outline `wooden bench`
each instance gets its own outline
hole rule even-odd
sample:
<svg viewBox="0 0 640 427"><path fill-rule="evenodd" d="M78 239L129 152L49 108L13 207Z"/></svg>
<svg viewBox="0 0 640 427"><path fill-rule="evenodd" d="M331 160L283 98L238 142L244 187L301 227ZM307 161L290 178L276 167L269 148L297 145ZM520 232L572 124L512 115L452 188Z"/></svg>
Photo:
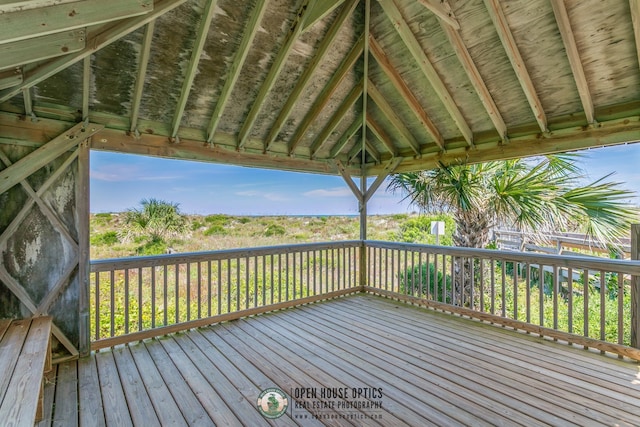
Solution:
<svg viewBox="0 0 640 427"><path fill-rule="evenodd" d="M33 426L34 422L42 419L44 378L44 373L51 370L51 344L50 340L52 323L51 317L47 316L16 320L6 319L0 319L0 423L15 426Z"/></svg>

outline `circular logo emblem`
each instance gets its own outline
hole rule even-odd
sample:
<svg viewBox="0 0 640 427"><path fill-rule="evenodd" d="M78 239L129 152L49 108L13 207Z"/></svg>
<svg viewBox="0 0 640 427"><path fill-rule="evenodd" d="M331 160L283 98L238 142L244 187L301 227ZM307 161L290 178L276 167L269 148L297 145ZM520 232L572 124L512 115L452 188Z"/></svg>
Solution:
<svg viewBox="0 0 640 427"><path fill-rule="evenodd" d="M269 388L262 391L257 400L257 407L264 417L272 419L278 418L285 414L288 407L288 399L286 394L279 388Z"/></svg>

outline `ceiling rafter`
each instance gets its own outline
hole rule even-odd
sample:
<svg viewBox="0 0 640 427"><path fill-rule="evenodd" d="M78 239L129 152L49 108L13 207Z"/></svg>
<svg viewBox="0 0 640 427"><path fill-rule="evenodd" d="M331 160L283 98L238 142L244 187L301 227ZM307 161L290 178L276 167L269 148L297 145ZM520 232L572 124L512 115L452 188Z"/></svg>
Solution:
<svg viewBox="0 0 640 427"><path fill-rule="evenodd" d="M427 131L433 138L436 144L443 150L445 150L445 144L444 139L435 125L424 110L414 94L409 88L396 69L390 62L387 56L384 52L382 48L374 37L370 35L370 52L378 64L387 76L396 89L400 94L416 117Z"/></svg>
<svg viewBox="0 0 640 427"><path fill-rule="evenodd" d="M134 90L132 99L130 127L130 131L137 136L139 135L137 128L139 113L145 82L153 35L155 28L155 21L152 21L146 25L139 60L139 66Z"/></svg>
<svg viewBox="0 0 640 427"><path fill-rule="evenodd" d="M420 155L420 146L418 142L400 118L395 112L392 106L388 103L386 99L380 92L373 82L369 80L368 94L374 102L393 126L402 136L404 140L410 147L416 155Z"/></svg>
<svg viewBox="0 0 640 427"><path fill-rule="evenodd" d="M473 146L473 135L471 130L464 117L453 99L446 86L438 74L422 48L418 40L409 27L397 6L393 0L380 0L379 3L382 7L385 13L402 39L426 78L430 83L439 98L451 116L469 146Z"/></svg>
<svg viewBox="0 0 640 427"><path fill-rule="evenodd" d="M347 75L364 51L364 38L361 36L341 63L336 71L316 99L294 134L289 144L288 150L291 155L302 139L311 124L317 117L324 108L337 88Z"/></svg>
<svg viewBox="0 0 640 427"><path fill-rule="evenodd" d="M588 84L584 71L567 11L563 0L551 0L551 3L564 45L573 74L588 124L595 124L595 110Z"/></svg>
<svg viewBox="0 0 640 427"><path fill-rule="evenodd" d="M322 132L318 136L312 144L310 148L310 157L315 158L316 154L322 147L324 145L331 134L343 119L345 115L353 106L363 93L363 82L359 81L352 89L331 117L328 122L323 128Z"/></svg>
<svg viewBox="0 0 640 427"><path fill-rule="evenodd" d="M112 23L107 24L97 29L91 29L88 34L86 47L78 52L45 62L33 69L23 71L23 83L10 88L4 92L0 93L0 103L4 102L20 93L22 89L31 87L72 65L90 55L96 51L147 24L162 15L186 2L188 0L158 0L154 5L153 11L143 15L125 19Z"/></svg>
<svg viewBox="0 0 640 427"><path fill-rule="evenodd" d="M59 4L51 5L45 8L39 8L16 11L0 14L0 44L12 42L55 33L63 31L67 31L118 20L151 12L154 7L153 0L110 0L107 8L102 0L82 0L69 4Z"/></svg>
<svg viewBox="0 0 640 427"><path fill-rule="evenodd" d="M239 77L244 64L249 52L249 48L260 28L260 24L266 10L267 0L259 0L253 10L244 30L243 36L232 64L229 70L229 74L225 79L224 85L214 108L207 130L207 143L212 143L224 110L234 87Z"/></svg>
<svg viewBox="0 0 640 427"><path fill-rule="evenodd" d="M457 30L459 30L460 26L447 0L417 0L428 9L442 21Z"/></svg>
<svg viewBox="0 0 640 427"><path fill-rule="evenodd" d="M314 4L310 6L310 10L307 17L304 22L302 31L305 32L310 28L317 22L323 19L342 4L345 0L323 0L317 1Z"/></svg>
<svg viewBox="0 0 640 427"><path fill-rule="evenodd" d="M540 128L544 133L548 132L547 118L537 93L522 57L520 53L503 11L498 0L484 0L485 5L506 53L511 63L516 75Z"/></svg>
<svg viewBox="0 0 640 427"><path fill-rule="evenodd" d="M184 112L193 84L204 47L215 10L217 4L217 0L208 0L201 17L200 24L197 31L188 67L185 76L180 96L178 100L171 126L171 137L177 139L178 132Z"/></svg>
<svg viewBox="0 0 640 427"><path fill-rule="evenodd" d="M342 151L348 143L362 127L362 123L359 119L355 119L349 127L343 134L331 150L330 155L331 158L336 158Z"/></svg>
<svg viewBox="0 0 640 427"><path fill-rule="evenodd" d="M44 60L73 53L82 50L86 45L86 32L84 28L75 30L67 31L13 42L4 44L0 44L0 69L4 69L21 66L25 64Z"/></svg>
<svg viewBox="0 0 640 427"><path fill-rule="evenodd" d="M23 81L22 73L20 69L10 69L12 70L0 71L0 90L9 88L20 85Z"/></svg>
<svg viewBox="0 0 640 427"><path fill-rule="evenodd" d="M295 19L290 27L284 43L278 52L265 79L262 83L256 97L253 101L252 106L238 134L238 149L242 148L245 144L252 130L259 113L268 94L274 85L291 51L294 44L302 32L304 23L307 15L312 8L309 4L311 0L305 0L296 15Z"/></svg>
<svg viewBox="0 0 640 427"><path fill-rule="evenodd" d="M383 127L379 125L379 124L371 115L367 115L367 127L383 144L389 153L395 158L398 154L397 150L390 137L386 132Z"/></svg>
<svg viewBox="0 0 640 427"><path fill-rule="evenodd" d="M365 194L364 197L365 202L369 201L388 176L401 164L402 158L396 158L388 161L384 169L380 172L375 180L371 185Z"/></svg>
<svg viewBox="0 0 640 427"><path fill-rule="evenodd" d="M638 62L640 65L640 0L630 0L630 8L633 26L635 38L635 44L638 58Z"/></svg>
<svg viewBox="0 0 640 427"><path fill-rule="evenodd" d="M310 81L315 71L322 61L332 44L336 36L342 27L347 18L351 16L359 0L349 0L344 6L339 15L334 21L316 51L312 60L298 80L272 127L265 141L267 151L269 150L290 114L299 97ZM326 2L317 2L321 4Z"/></svg>
<svg viewBox="0 0 640 427"><path fill-rule="evenodd" d="M377 149L374 147L367 138L364 142L364 151L361 144L355 144L350 151L348 155L348 162L353 163L356 159L362 161L362 158L358 159L359 154L366 156L366 152L374 159L375 163L379 163L381 159L381 156Z"/></svg>
<svg viewBox="0 0 640 427"><path fill-rule="evenodd" d="M442 21L440 23L446 35L474 88L499 135L504 140L508 140L507 131L507 127L499 110L471 56L461 36L459 31L453 28Z"/></svg>

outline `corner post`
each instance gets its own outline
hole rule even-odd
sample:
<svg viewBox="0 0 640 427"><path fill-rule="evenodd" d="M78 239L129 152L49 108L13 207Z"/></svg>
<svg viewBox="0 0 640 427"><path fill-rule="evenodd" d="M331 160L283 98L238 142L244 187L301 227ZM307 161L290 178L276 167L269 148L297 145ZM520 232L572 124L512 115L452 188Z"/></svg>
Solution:
<svg viewBox="0 0 640 427"><path fill-rule="evenodd" d="M79 315L78 319L79 323L79 342L78 344L80 357L87 356L90 351L90 312L89 301L90 271L89 214L90 210L89 197L89 140L85 140L78 148L78 168L77 193L76 199L78 216L78 235L79 257L78 277L79 287Z"/></svg>
<svg viewBox="0 0 640 427"><path fill-rule="evenodd" d="M359 268L359 285L363 291L367 283L367 268L368 264L367 259L367 250L366 246L367 234L367 198L362 196L359 200L360 226L360 245ZM367 184L367 180L365 174L363 173L360 180L361 192L362 194L366 194L367 190L366 186Z"/></svg>
<svg viewBox="0 0 640 427"><path fill-rule="evenodd" d="M635 348L640 348L640 276L631 276L631 346ZM633 224L631 227L631 260L640 260L640 224Z"/></svg>

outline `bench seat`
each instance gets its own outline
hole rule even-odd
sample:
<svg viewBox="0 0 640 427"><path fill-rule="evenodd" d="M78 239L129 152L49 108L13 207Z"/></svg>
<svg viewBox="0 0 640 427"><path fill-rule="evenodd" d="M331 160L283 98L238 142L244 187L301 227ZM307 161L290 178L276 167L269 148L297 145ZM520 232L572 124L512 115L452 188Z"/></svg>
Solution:
<svg viewBox="0 0 640 427"><path fill-rule="evenodd" d="M51 370L51 334L52 320L50 316L44 316L17 320L5 319L0 320L0 419L3 425L20 426L32 426L34 422L42 418L42 405L44 381L44 373Z"/></svg>

